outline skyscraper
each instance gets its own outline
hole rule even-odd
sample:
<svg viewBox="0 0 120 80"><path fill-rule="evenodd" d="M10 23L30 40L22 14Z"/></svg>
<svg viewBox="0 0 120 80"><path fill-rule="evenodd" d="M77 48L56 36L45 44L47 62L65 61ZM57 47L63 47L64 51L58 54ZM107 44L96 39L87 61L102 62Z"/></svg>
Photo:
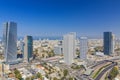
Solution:
<svg viewBox="0 0 120 80"><path fill-rule="evenodd" d="M24 51L24 43L21 39L20 42L20 49L22 55Z"/></svg>
<svg viewBox="0 0 120 80"><path fill-rule="evenodd" d="M87 37L81 37L80 40L80 59L84 60L87 59L88 46L88 42Z"/></svg>
<svg viewBox="0 0 120 80"><path fill-rule="evenodd" d="M17 54L17 58L22 58L23 60L24 50L24 43L22 39L21 38L19 42L18 42L19 54Z"/></svg>
<svg viewBox="0 0 120 80"><path fill-rule="evenodd" d="M112 32L104 32L104 53L105 55L109 55L112 54L112 50L113 46L112 48L113 44Z"/></svg>
<svg viewBox="0 0 120 80"><path fill-rule="evenodd" d="M29 62L32 58L33 52L33 40L32 36L26 36L24 39L24 60L25 62Z"/></svg>
<svg viewBox="0 0 120 80"><path fill-rule="evenodd" d="M14 22L6 22L4 25L3 38L4 52L5 62L10 64L14 64L12 63L16 62L17 58L17 24Z"/></svg>
<svg viewBox="0 0 120 80"><path fill-rule="evenodd" d="M63 51L64 59L65 63L69 65L73 63L74 56L75 52L75 34L71 33L68 34L63 36Z"/></svg>
<svg viewBox="0 0 120 80"><path fill-rule="evenodd" d="M74 35L74 39L75 43L74 41L74 48L73 46L74 51L73 56L75 59L77 57L76 52L76 32L72 32L68 33Z"/></svg>
<svg viewBox="0 0 120 80"><path fill-rule="evenodd" d="M115 47L115 42L116 38L115 40L115 36L116 35L112 34L112 53L114 53Z"/></svg>

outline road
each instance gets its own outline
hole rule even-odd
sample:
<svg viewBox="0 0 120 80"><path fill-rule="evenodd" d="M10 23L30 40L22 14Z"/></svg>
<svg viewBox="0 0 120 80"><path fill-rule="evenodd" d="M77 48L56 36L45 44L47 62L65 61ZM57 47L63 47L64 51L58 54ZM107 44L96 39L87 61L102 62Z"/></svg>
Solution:
<svg viewBox="0 0 120 80"><path fill-rule="evenodd" d="M113 63L107 67L97 76L95 80L100 80L103 75L105 74L105 72L112 68L116 65L118 64L114 62L115 63Z"/></svg>
<svg viewBox="0 0 120 80"><path fill-rule="evenodd" d="M105 60L104 61L100 61L98 62L94 65L90 67L92 69L100 65L108 62L112 62L113 61Z"/></svg>

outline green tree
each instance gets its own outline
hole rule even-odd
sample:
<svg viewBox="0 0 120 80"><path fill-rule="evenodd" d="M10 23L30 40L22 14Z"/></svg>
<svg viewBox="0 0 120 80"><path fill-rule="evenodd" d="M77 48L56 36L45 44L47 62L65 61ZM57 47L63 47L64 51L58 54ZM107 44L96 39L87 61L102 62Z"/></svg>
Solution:
<svg viewBox="0 0 120 80"><path fill-rule="evenodd" d="M119 72L117 67L113 67L111 71L110 72L109 77L111 80L115 78L119 73Z"/></svg>
<svg viewBox="0 0 120 80"><path fill-rule="evenodd" d="M52 57L52 54L50 53L47 54L49 55L47 56Z"/></svg>
<svg viewBox="0 0 120 80"><path fill-rule="evenodd" d="M16 68L14 71L15 74L19 74L20 73Z"/></svg>
<svg viewBox="0 0 120 80"><path fill-rule="evenodd" d="M37 74L37 78L40 78L42 80L43 78L41 74L41 73L38 72Z"/></svg>
<svg viewBox="0 0 120 80"><path fill-rule="evenodd" d="M67 76L68 74L68 70L66 68L63 72L64 76Z"/></svg>
<svg viewBox="0 0 120 80"><path fill-rule="evenodd" d="M55 76L53 79L54 80L58 80Z"/></svg>
<svg viewBox="0 0 120 80"><path fill-rule="evenodd" d="M70 80L74 80L71 76L69 79Z"/></svg>
<svg viewBox="0 0 120 80"><path fill-rule="evenodd" d="M31 80L30 77L28 77L24 80Z"/></svg>
<svg viewBox="0 0 120 80"><path fill-rule="evenodd" d="M31 80L34 80L35 76L33 76L32 75Z"/></svg>
<svg viewBox="0 0 120 80"><path fill-rule="evenodd" d="M42 58L46 57L44 56L46 55L42 54Z"/></svg>
<svg viewBox="0 0 120 80"><path fill-rule="evenodd" d="M22 80L22 78L21 74L18 74L17 77L19 80Z"/></svg>
<svg viewBox="0 0 120 80"><path fill-rule="evenodd" d="M64 77L63 77L59 80L64 80L66 78Z"/></svg>
<svg viewBox="0 0 120 80"><path fill-rule="evenodd" d="M20 80L22 80L22 77L20 73L16 68L14 71L15 77L19 79Z"/></svg>
<svg viewBox="0 0 120 80"><path fill-rule="evenodd" d="M102 46L98 46L94 48L96 52L101 51L103 51L103 47Z"/></svg>
<svg viewBox="0 0 120 80"><path fill-rule="evenodd" d="M77 48L76 52L76 56L77 54L79 57L80 53L80 52Z"/></svg>
<svg viewBox="0 0 120 80"><path fill-rule="evenodd" d="M38 49L35 49L35 54L38 54Z"/></svg>
<svg viewBox="0 0 120 80"><path fill-rule="evenodd" d="M48 74L44 75L48 78L49 78Z"/></svg>

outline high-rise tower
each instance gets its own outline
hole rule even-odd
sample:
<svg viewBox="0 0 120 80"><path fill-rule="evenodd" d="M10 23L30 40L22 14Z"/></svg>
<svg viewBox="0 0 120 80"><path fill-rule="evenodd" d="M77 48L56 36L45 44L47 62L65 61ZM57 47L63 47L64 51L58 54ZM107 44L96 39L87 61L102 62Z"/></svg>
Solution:
<svg viewBox="0 0 120 80"><path fill-rule="evenodd" d="M112 32L104 32L104 53L105 55L109 55L112 54L113 51L112 50L113 46L112 48L113 44Z"/></svg>
<svg viewBox="0 0 120 80"><path fill-rule="evenodd" d="M80 40L80 59L84 60L87 59L88 46L88 42L87 37L81 37Z"/></svg>
<svg viewBox="0 0 120 80"><path fill-rule="evenodd" d="M13 64L17 59L17 23L13 22L6 22L4 25L3 38L4 52L5 62L11 64Z"/></svg>
<svg viewBox="0 0 120 80"><path fill-rule="evenodd" d="M73 63L74 56L75 52L75 38L76 40L75 35L74 33L70 33L66 35L64 35L63 40L63 49L64 59L65 63L69 65Z"/></svg>
<svg viewBox="0 0 120 80"><path fill-rule="evenodd" d="M32 36L26 36L24 39L24 60L25 62L29 62L32 58L33 52L33 40Z"/></svg>

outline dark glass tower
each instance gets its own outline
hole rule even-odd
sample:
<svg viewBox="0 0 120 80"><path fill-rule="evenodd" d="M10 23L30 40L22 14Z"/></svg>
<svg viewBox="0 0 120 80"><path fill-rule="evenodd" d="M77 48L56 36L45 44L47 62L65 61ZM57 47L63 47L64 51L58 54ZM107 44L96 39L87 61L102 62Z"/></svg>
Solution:
<svg viewBox="0 0 120 80"><path fill-rule="evenodd" d="M33 40L32 36L26 36L24 40L25 45L24 46L24 59L27 63L28 62L32 59L33 51Z"/></svg>
<svg viewBox="0 0 120 80"><path fill-rule="evenodd" d="M112 32L104 32L104 53L105 55L109 55L112 54L112 44L113 40L112 36Z"/></svg>

